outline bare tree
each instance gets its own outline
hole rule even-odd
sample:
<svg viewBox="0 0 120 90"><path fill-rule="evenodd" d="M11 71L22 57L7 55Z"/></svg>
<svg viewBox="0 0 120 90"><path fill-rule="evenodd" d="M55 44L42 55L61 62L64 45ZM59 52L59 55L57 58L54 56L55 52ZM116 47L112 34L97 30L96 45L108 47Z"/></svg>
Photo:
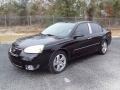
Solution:
<svg viewBox="0 0 120 90"><path fill-rule="evenodd" d="M21 16L22 16L20 20L21 24L25 25L28 24L28 20L27 17L28 19L27 15L28 17L27 5L29 0L21 0L19 1L20 5L20 9L21 7L19 14Z"/></svg>
<svg viewBox="0 0 120 90"><path fill-rule="evenodd" d="M95 0L90 0L90 2L88 6L86 8L86 19L90 21L94 20L93 19L95 8Z"/></svg>

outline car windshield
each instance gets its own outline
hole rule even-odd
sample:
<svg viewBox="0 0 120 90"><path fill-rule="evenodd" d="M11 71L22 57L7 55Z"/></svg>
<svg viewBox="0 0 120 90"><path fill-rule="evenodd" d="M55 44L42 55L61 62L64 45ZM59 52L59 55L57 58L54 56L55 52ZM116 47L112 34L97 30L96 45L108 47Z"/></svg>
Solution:
<svg viewBox="0 0 120 90"><path fill-rule="evenodd" d="M75 23L57 23L55 24L54 24L45 29L42 33L41 31L41 34L49 35L53 36L51 35L56 36L64 37L68 36L74 27L75 25Z"/></svg>

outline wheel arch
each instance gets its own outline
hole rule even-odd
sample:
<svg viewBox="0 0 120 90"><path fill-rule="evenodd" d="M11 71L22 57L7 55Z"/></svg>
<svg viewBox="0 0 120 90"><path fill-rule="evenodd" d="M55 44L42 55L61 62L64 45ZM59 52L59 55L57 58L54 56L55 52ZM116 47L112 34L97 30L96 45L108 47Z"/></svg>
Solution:
<svg viewBox="0 0 120 90"><path fill-rule="evenodd" d="M104 36L101 43L104 41L108 42L107 43L107 45L109 45L109 41L107 37L105 36Z"/></svg>
<svg viewBox="0 0 120 90"><path fill-rule="evenodd" d="M60 48L53 51L53 53L51 55L49 60L51 60L51 59L53 55L56 54L58 51L62 51L65 52L66 55L67 55L68 62L70 60L70 56L72 56L70 55L69 51L63 48ZM50 61L49 62L50 62Z"/></svg>
<svg viewBox="0 0 120 90"><path fill-rule="evenodd" d="M62 49L58 49L58 51L62 51L66 53L68 60L70 60L70 54L68 50L64 49L60 48Z"/></svg>
<svg viewBox="0 0 120 90"><path fill-rule="evenodd" d="M104 40L107 44L108 46L109 44L109 40L106 38L105 38L101 41L104 42Z"/></svg>

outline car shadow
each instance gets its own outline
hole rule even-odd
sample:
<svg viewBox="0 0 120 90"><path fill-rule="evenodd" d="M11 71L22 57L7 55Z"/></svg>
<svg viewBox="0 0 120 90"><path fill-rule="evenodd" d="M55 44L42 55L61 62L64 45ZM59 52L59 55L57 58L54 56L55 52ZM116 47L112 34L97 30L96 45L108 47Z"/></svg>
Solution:
<svg viewBox="0 0 120 90"><path fill-rule="evenodd" d="M90 59L91 58L92 58L98 55L98 53L93 53L91 54L85 55L75 59L70 60L68 63L68 67L77 63L81 63Z"/></svg>
<svg viewBox="0 0 120 90"><path fill-rule="evenodd" d="M50 75L51 74L46 66L46 68L41 68L37 70L33 71L29 71L22 69L16 68L15 66L15 69L17 72L27 74L36 75L40 74L38 75L44 75L42 74L46 75ZM96 56L97 55L99 54L96 53L92 53L94 54L91 54L83 56L80 57L69 61L68 64L67 69L66 70L77 64L81 63L85 61L89 60L89 58L92 58Z"/></svg>

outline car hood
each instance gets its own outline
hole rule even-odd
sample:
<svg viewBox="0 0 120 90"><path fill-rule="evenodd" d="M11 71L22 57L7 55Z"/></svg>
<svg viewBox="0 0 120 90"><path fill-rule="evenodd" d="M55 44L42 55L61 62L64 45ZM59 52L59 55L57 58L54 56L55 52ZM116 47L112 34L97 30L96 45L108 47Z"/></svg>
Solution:
<svg viewBox="0 0 120 90"><path fill-rule="evenodd" d="M61 38L59 38L54 36L40 35L33 35L35 36L31 36L22 38L15 40L17 41L12 44L15 45L17 47L24 48L35 45L50 45L55 44L59 41L63 39Z"/></svg>

